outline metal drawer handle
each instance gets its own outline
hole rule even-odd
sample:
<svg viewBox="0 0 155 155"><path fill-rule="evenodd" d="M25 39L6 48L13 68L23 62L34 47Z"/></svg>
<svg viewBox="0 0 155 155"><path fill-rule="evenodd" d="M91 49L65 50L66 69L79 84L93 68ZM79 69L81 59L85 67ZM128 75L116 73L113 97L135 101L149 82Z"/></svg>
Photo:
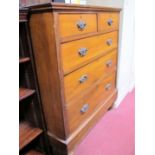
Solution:
<svg viewBox="0 0 155 155"><path fill-rule="evenodd" d="M107 68L108 67L111 67L112 65L112 60L108 60L106 63Z"/></svg>
<svg viewBox="0 0 155 155"><path fill-rule="evenodd" d="M83 30L85 29L86 25L87 25L85 21L80 20L80 21L77 22L77 28L82 31Z"/></svg>
<svg viewBox="0 0 155 155"><path fill-rule="evenodd" d="M88 104L84 104L80 111L82 115L83 114L86 113L88 111L89 107L89 105Z"/></svg>
<svg viewBox="0 0 155 155"><path fill-rule="evenodd" d="M113 22L112 18L111 20L110 18L107 22L108 25L111 26Z"/></svg>
<svg viewBox="0 0 155 155"><path fill-rule="evenodd" d="M85 75L81 76L81 78L79 80L80 84L81 83L85 82L88 78L88 76L86 75Z"/></svg>
<svg viewBox="0 0 155 155"><path fill-rule="evenodd" d="M112 85L113 84L110 83L106 84L105 89L106 91L110 90L110 89Z"/></svg>
<svg viewBox="0 0 155 155"><path fill-rule="evenodd" d="M79 51L79 55L82 57L86 55L88 50L87 48L80 48Z"/></svg>
<svg viewBox="0 0 155 155"><path fill-rule="evenodd" d="M112 39L108 39L107 41L107 45L111 46L112 44Z"/></svg>

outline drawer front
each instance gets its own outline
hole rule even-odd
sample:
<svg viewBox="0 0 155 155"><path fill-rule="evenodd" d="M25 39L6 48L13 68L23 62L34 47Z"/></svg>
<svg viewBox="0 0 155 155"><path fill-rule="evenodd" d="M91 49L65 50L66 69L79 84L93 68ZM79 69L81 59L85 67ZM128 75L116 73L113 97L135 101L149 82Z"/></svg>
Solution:
<svg viewBox="0 0 155 155"><path fill-rule="evenodd" d="M66 103L68 104L70 100L71 100L80 96L80 94L87 90L88 89L100 79L106 76L110 73L114 71L116 69L117 55L117 51L115 50L104 56L87 65L83 67L64 77L64 84Z"/></svg>
<svg viewBox="0 0 155 155"><path fill-rule="evenodd" d="M119 23L119 14L117 13L112 13L106 12L104 13L99 13L98 16L98 30L101 31L105 32L118 29Z"/></svg>
<svg viewBox="0 0 155 155"><path fill-rule="evenodd" d="M78 35L85 34L93 32L97 32L97 15L95 14L60 14L59 17L59 29L60 35L63 39L63 37L68 37Z"/></svg>
<svg viewBox="0 0 155 155"><path fill-rule="evenodd" d="M101 56L102 55L108 51L113 49L116 48L117 48L117 38L118 32L116 31L114 32L108 33L103 35L99 35L97 36L79 40L68 43L62 44L61 47L61 57L64 74L66 74L86 64L97 57Z"/></svg>
<svg viewBox="0 0 155 155"><path fill-rule="evenodd" d="M95 110L97 108L102 104L103 104L106 99L115 89L115 78L116 74L114 73L113 73L105 79L101 80L100 83L95 86L88 94L81 97L76 98L74 104L71 105L67 107L67 111L68 121L70 133L71 133L80 126L80 124L84 122Z"/></svg>

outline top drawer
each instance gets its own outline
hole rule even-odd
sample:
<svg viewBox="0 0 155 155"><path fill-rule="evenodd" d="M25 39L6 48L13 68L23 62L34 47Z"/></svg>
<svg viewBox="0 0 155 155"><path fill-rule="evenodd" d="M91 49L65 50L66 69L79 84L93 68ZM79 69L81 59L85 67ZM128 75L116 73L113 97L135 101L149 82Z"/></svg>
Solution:
<svg viewBox="0 0 155 155"><path fill-rule="evenodd" d="M59 17L59 28L60 36L62 37L66 37L78 35L84 34L92 32L96 32L97 30L97 19L96 14L60 14Z"/></svg>
<svg viewBox="0 0 155 155"><path fill-rule="evenodd" d="M103 32L107 32L109 31L118 29L119 21L119 13L107 12L103 12L105 13L99 13L98 16L98 30Z"/></svg>

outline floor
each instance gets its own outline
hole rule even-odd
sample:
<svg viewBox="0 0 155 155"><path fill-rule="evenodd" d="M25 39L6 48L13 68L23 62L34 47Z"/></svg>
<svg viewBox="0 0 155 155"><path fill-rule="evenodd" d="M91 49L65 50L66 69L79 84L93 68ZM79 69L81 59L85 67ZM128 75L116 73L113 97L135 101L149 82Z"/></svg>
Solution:
<svg viewBox="0 0 155 155"><path fill-rule="evenodd" d="M134 143L134 106L135 90L134 90L126 96L117 109L113 109L105 114L92 130L89 133L81 143L77 146L75 151L75 155L133 155L135 154Z"/></svg>

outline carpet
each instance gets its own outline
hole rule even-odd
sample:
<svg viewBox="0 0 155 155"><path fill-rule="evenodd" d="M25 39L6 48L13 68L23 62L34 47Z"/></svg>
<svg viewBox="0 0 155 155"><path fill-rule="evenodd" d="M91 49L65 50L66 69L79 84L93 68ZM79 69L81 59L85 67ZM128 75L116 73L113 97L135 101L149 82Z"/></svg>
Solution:
<svg viewBox="0 0 155 155"><path fill-rule="evenodd" d="M135 126L134 119L134 108L135 94L135 90L134 90L126 96L117 109L113 109L107 112L97 123L94 127L78 146L76 147L75 151L75 155L134 155L135 153L135 144L134 138L135 140L134 131L134 124Z"/></svg>

